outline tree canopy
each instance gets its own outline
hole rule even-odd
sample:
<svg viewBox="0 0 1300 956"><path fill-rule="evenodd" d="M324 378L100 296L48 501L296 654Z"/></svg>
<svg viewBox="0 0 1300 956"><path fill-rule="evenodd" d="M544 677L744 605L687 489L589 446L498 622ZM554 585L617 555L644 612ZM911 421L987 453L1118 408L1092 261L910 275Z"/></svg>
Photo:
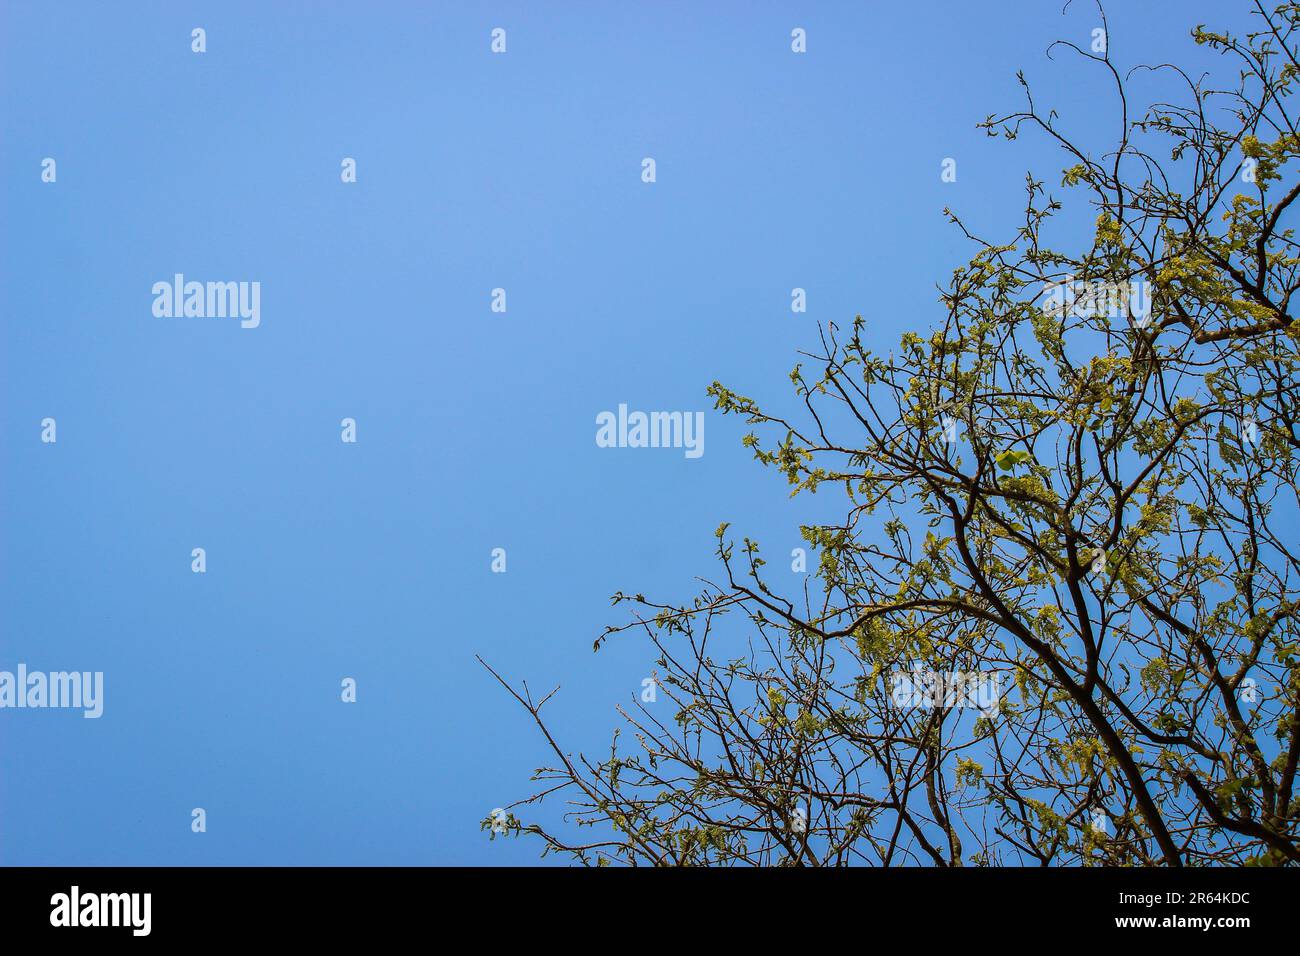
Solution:
<svg viewBox="0 0 1300 956"><path fill-rule="evenodd" d="M826 326L792 372L793 398L777 409L717 382L708 390L719 410L753 426L745 441L758 463L782 475L791 491L842 497L843 520L800 529L816 561L800 594L781 594L757 542L718 528L718 575L685 603L619 593L632 616L596 641L639 632L656 653L660 702L627 708L608 754L572 756L546 727L542 700L501 680L535 718L556 759L537 773L538 790L483 826L534 837L581 862L668 865L1271 865L1300 863L1300 750L1297 564L1297 352L1300 330L1289 309L1300 282L1300 251L1288 222L1299 191L1300 134L1293 119L1300 3L1254 7L1251 33L1191 32L1224 68L1217 79L1165 64L1124 72L1103 52L1064 42L1054 46L1113 85L1118 139L1099 152L1077 142L1022 78L1024 107L981 123L992 137L1046 136L1066 157L1055 183L1027 176L1022 226L995 242L950 212L973 251L942 288L934 325L905 335L895 348L873 339L869 317ZM1146 70L1174 79L1181 95L1136 109L1129 91ZM568 801L567 825L555 831L520 818L539 799ZM1059 227L1066 205L1087 210L1091 234Z"/></svg>

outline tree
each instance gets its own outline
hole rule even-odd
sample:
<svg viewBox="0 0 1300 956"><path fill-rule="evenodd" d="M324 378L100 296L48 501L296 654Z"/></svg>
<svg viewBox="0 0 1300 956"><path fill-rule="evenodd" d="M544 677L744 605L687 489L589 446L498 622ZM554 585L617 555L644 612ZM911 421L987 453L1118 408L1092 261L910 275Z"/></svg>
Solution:
<svg viewBox="0 0 1300 956"><path fill-rule="evenodd" d="M1223 89L1169 64L1145 69L1180 84L1179 98L1130 116L1130 84L1106 53L1054 44L1106 73L1116 94L1119 141L1094 154L1039 108L1022 73L1025 108L981 123L991 136L1046 135L1067 155L1059 193L1096 216L1090 236L1062 224L1064 198L1030 175L1023 224L1005 243L982 239L949 213L975 251L941 291L942 320L885 355L871 351L868 320L827 328L791 375L796 402L779 414L717 382L708 390L718 408L755 426L744 443L798 493L843 494L844 520L801 528L819 561L802 594L781 596L770 583L758 543L717 529L720 575L685 604L619 594L633 618L597 639L637 630L656 649L661 702L620 711L636 745L625 749L617 731L606 757L570 756L551 735L533 695L498 678L535 718L557 760L534 777L545 786L499 819L496 829L531 835L580 862L679 865L973 864L1114 865L1296 864L1300 859L1297 579L1297 347L1300 329L1289 308L1300 283L1300 251L1286 221L1300 191L1300 140L1287 99L1296 84L1300 4L1254 5L1250 34L1191 32L1233 76ZM569 800L564 834L519 821L513 810L545 798Z"/></svg>

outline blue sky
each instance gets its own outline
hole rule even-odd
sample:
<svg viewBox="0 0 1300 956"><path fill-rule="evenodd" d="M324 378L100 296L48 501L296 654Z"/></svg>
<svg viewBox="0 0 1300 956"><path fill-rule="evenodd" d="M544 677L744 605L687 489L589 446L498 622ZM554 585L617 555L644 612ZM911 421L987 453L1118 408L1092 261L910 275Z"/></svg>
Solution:
<svg viewBox="0 0 1300 956"><path fill-rule="evenodd" d="M1057 184L1062 158L1033 136L1009 145L974 128L987 114L1018 108L1017 67L1072 128L1104 145L1118 122L1100 74L1043 51L1058 36L1086 45L1098 17L1088 4L1030 3L374 3L0 3L0 436L0 669L104 671L104 717L54 710L0 710L0 864L517 864L537 861L537 843L487 840L478 827L487 811L529 793L528 773L547 756L527 717L474 661L475 653L540 691L563 684L550 709L556 733L575 750L607 747L615 706L637 694L653 655L633 636L591 653L602 626L626 620L608 599L618 589L681 600L714 571L712 531L725 519L779 556L800 543L797 525L835 514L838 500L795 500L739 446L743 425L714 415L704 389L715 379L775 405L787 402L796 349L814 345L817 323L867 316L883 350L936 318L936 287L969 250L940 212L949 205L985 236L1008 235L1022 206L1025 170ZM1210 63L1186 36L1195 23L1243 27L1244 15L1204 1L1113 4L1111 50L1118 62ZM705 455L692 461L675 449L598 449L594 416L618 407L706 412ZM153 316L151 286L180 272L191 279L260 281L262 322ZM791 314L791 288L807 289L808 313ZM507 54L489 53L492 28L507 30ZM792 28L807 29L808 53L790 52ZM359 682L356 704L339 701L344 676ZM43 418L57 419L58 443L40 442ZM340 182L342 158L356 158L358 182ZM957 183L939 181L944 157L957 159ZM507 313L489 310L492 288L507 290ZM207 833L190 832L193 807L207 810ZM192 548L207 550L207 573L191 573ZM507 549L508 573L490 572L495 547ZM357 443L340 441L342 418L357 420ZM207 30L207 53L191 52L192 28ZM641 182L642 158L656 159L657 182ZM57 160L57 182L41 182L43 158Z"/></svg>

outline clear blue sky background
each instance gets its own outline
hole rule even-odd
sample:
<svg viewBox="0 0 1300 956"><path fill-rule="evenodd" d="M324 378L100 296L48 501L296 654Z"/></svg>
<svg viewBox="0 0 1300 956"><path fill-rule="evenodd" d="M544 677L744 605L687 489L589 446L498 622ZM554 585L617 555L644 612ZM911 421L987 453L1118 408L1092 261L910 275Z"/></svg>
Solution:
<svg viewBox="0 0 1300 956"><path fill-rule="evenodd" d="M715 378L781 407L796 349L814 345L816 323L867 316L883 350L936 318L936 287L969 250L940 213L949 204L985 236L1008 236L1021 206L1026 168L1057 185L1062 158L1034 136L1009 145L974 129L980 118L1021 104L1013 73L1023 66L1041 100L1101 147L1117 121L1100 73L1044 51L1056 36L1087 44L1098 16L1083 2L916 3L3 3L0 7L0 454L0 669L105 671L105 715L95 722L68 711L0 711L0 862L11 864L482 864L535 862L538 843L486 840L478 823L489 810L529 793L528 773L547 756L527 717L473 660L476 653L541 691L562 684L550 714L570 747L598 750L651 667L648 647L632 636L592 654L600 628L626 619L607 599L618 588L679 600L714 570L712 532L723 519L760 540L783 570L801 523L836 513L833 496L794 501L738 444L744 427L709 412L704 455L596 448L594 415L607 408L710 409L704 390ZM1113 3L1110 44L1118 62L1211 62L1186 36L1193 24L1246 26L1235 3ZM150 286L178 271L193 279L261 281L262 327L243 331L234 320L154 318ZM508 54L489 54L489 30L508 30ZM58 419L58 444L39 442L41 418ZM359 703L339 702L342 677L358 679ZM790 313L790 289L807 288L808 314ZM342 157L357 158L359 183L340 183ZM207 548L208 573L190 573L191 548ZM358 444L340 442L341 418L358 420ZM508 573L490 573L492 548L508 549ZM794 26L808 30L807 55L789 51ZM507 289L508 313L489 311L491 288ZM657 159L658 183L640 182L642 157ZM208 833L191 833L191 808L207 809ZM57 184L39 181L45 156L58 160ZM940 182L942 158L958 160L958 182ZM194 26L207 29L208 52L190 52Z"/></svg>

